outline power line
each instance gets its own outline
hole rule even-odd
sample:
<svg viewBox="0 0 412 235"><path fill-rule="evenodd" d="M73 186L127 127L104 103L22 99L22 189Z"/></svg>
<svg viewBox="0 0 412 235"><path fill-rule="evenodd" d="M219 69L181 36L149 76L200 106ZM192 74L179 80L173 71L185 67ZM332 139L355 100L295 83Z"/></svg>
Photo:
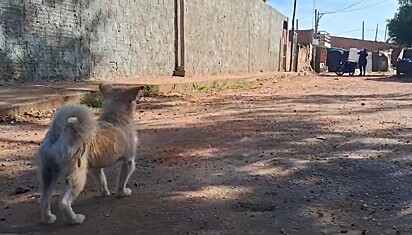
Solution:
<svg viewBox="0 0 412 235"><path fill-rule="evenodd" d="M340 35L344 34L349 33L360 31L363 29L354 29L356 30L352 30L338 33L333 33L333 35Z"/></svg>
<svg viewBox="0 0 412 235"><path fill-rule="evenodd" d="M371 31L375 32L376 30L377 29L372 29L368 28L370 29L366 29L364 30ZM385 31L383 30L378 30L378 32L382 33Z"/></svg>
<svg viewBox="0 0 412 235"><path fill-rule="evenodd" d="M349 10L349 8L351 8L363 2L365 0L361 0L359 1L354 3L342 9L335 11L330 12L326 12L318 13L318 16L316 17L315 28L319 25L319 22L323 15L324 16L326 14L336 14L331 18L326 22L330 22L333 19L338 15L342 13L351 12L362 10L366 8L373 7L388 1L389 0L383 0L370 5L365 6L358 8Z"/></svg>
<svg viewBox="0 0 412 235"><path fill-rule="evenodd" d="M323 13L326 14L334 14L332 18L327 19L325 23L326 23L330 22L340 14L343 13L352 12L362 10L366 8L372 7L383 3L389 1L387 0L382 0L382 1L374 3L375 4L368 5L363 7L350 10L346 10L348 9L339 12L335 11L334 13ZM357 3L359 3L358 1Z"/></svg>
<svg viewBox="0 0 412 235"><path fill-rule="evenodd" d="M389 1L387 0L382 0L382 1L369 5L359 8L355 9L342 11L343 12L350 12L362 10L366 8L372 7L383 3Z"/></svg>
<svg viewBox="0 0 412 235"><path fill-rule="evenodd" d="M332 14L346 10L347 10L357 5L358 5L364 1L366 0L359 0L359 1L352 4L346 7L335 11L329 12L325 12L322 14Z"/></svg>
<svg viewBox="0 0 412 235"><path fill-rule="evenodd" d="M352 4L346 7L339 10L334 11L330 12L321 12L323 13L318 12L318 14L315 13L316 16L314 17L316 18L315 25L315 31L318 31L316 30L319 24L320 19L326 14L332 14L339 13L343 11L351 8L357 5L358 5L364 1L366 0L359 0L359 1Z"/></svg>

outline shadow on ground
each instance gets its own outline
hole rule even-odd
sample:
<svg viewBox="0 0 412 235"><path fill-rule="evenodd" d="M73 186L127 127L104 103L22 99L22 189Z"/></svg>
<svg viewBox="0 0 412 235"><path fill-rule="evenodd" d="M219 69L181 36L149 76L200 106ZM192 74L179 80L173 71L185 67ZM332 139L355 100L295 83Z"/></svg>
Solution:
<svg viewBox="0 0 412 235"><path fill-rule="evenodd" d="M76 211L86 214L87 220L84 225L71 227L60 224L48 226L38 225L38 211L29 194L6 200L2 206L7 209L0 211L0 217L5 219L0 225L0 231L18 233L53 233L66 234L78 232L85 234L111 234L115 233L136 234L158 233L163 234L241 234L307 234L323 232L327 234L354 232L373 234L380 232L412 232L408 221L412 220L410 205L412 199L410 145L404 137L412 135L412 130L407 128L396 129L390 128L367 132L357 131L339 131L332 128L333 124L321 123L307 117L321 115L311 110L289 110L271 98L238 97L229 103L221 103L217 100L202 104L209 110L201 115L197 113L193 114L199 121L194 124L183 126L162 126L158 128L141 128L140 133L142 144L137 163L137 170L130 183L135 193L129 198L117 199L113 197L96 199L88 186L86 196L81 196L74 207ZM346 97L331 97L318 95L311 98L285 99L285 103L318 101L320 105L347 99L353 103L364 96ZM109 179L114 177L113 171L109 170ZM396 95L387 99L404 98ZM274 97L278 102L282 97Z"/></svg>
<svg viewBox="0 0 412 235"><path fill-rule="evenodd" d="M412 81L412 76L399 76L401 77L395 76L392 76L388 77L381 77L377 78L377 77L367 79L370 80L380 82L389 82L406 83L411 83Z"/></svg>

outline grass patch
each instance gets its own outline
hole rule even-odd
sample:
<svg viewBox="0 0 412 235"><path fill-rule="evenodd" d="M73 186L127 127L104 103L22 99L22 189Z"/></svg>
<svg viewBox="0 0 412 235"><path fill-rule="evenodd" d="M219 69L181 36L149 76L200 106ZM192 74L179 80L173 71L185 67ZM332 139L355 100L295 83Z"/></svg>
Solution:
<svg viewBox="0 0 412 235"><path fill-rule="evenodd" d="M156 90L155 92L154 86L150 85L146 85L144 91L144 97L154 97L156 94Z"/></svg>
<svg viewBox="0 0 412 235"><path fill-rule="evenodd" d="M215 81L213 83L209 84L194 84L193 87L193 91L204 92L209 92L226 90L231 89L240 89L249 88L253 86L257 81L256 81L241 80L230 83L226 81L222 83Z"/></svg>
<svg viewBox="0 0 412 235"><path fill-rule="evenodd" d="M103 106L103 97L99 94L94 94L92 93L88 95L80 100L80 104L85 105L88 107L93 108L102 108Z"/></svg>

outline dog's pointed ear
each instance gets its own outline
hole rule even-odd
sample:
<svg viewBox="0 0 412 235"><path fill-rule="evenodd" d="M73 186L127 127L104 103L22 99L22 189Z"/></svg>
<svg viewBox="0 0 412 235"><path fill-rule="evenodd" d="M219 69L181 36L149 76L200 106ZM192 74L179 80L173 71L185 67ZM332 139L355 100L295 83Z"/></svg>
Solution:
<svg viewBox="0 0 412 235"><path fill-rule="evenodd" d="M145 87L144 86L141 86L137 87L131 88L125 91L124 96L127 100L133 101L137 99L139 98L137 97L143 96L144 91Z"/></svg>
<svg viewBox="0 0 412 235"><path fill-rule="evenodd" d="M103 95L108 93L109 92L113 89L113 86L108 84L100 83L99 85L99 89Z"/></svg>

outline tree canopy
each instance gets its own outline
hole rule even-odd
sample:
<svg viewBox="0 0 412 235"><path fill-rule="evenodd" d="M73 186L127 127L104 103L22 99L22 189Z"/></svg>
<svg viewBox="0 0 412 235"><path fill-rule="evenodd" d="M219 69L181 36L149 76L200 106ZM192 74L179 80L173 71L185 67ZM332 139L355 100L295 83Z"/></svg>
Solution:
<svg viewBox="0 0 412 235"><path fill-rule="evenodd" d="M388 31L390 39L394 41L397 44L408 47L412 47L412 0L399 0L399 7L397 11L392 19L388 20Z"/></svg>

